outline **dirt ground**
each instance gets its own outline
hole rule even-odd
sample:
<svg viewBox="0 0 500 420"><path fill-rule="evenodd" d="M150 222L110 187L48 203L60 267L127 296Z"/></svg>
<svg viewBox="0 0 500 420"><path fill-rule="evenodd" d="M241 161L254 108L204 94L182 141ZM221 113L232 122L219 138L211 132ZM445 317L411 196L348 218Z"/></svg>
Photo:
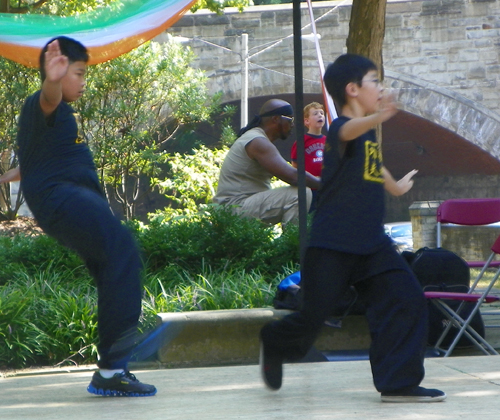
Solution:
<svg viewBox="0 0 500 420"><path fill-rule="evenodd" d="M42 232L38 226L33 218L23 216L19 216L14 220L0 221L0 235L7 236L11 237L19 233L22 233L29 236L37 235Z"/></svg>

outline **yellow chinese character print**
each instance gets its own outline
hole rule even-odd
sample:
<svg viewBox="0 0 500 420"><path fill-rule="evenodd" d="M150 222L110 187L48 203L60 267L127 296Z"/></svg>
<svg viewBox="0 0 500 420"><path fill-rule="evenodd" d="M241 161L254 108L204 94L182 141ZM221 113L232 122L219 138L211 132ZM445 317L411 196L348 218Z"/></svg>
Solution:
<svg viewBox="0 0 500 420"><path fill-rule="evenodd" d="M73 113L77 126L78 131L77 134L77 138L75 139L75 143L79 144L85 142L82 129L82 120L80 114L77 113Z"/></svg>
<svg viewBox="0 0 500 420"><path fill-rule="evenodd" d="M381 170L382 166L382 157L380 147L377 142L365 141L365 161L363 178L368 181L377 182L383 183L384 181Z"/></svg>

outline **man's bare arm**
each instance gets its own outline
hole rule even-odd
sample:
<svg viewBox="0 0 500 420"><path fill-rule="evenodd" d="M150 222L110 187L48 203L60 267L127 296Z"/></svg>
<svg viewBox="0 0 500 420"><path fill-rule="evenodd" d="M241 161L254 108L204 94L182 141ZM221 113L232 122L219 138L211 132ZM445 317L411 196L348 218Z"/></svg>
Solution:
<svg viewBox="0 0 500 420"><path fill-rule="evenodd" d="M276 147L267 139L262 137L258 137L251 141L246 147L247 154L250 158L255 160L265 169L270 173L285 182L293 186L296 186L298 182L298 173L297 169L291 166L281 155ZM308 187L316 189L320 187L320 179L306 172L306 184Z"/></svg>

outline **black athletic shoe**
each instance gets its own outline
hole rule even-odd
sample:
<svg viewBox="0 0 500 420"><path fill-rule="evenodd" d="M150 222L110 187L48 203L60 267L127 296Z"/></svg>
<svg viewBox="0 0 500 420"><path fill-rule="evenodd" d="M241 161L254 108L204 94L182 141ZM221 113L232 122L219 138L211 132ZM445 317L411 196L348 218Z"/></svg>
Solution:
<svg viewBox="0 0 500 420"><path fill-rule="evenodd" d="M99 372L95 372L87 389L89 393L105 396L120 396L135 397L152 396L156 394L157 390L153 385L143 384L131 373L125 370L124 372L115 374L112 378L107 379L101 376Z"/></svg>
<svg viewBox="0 0 500 420"><path fill-rule="evenodd" d="M261 338L260 345L260 367L263 380L267 387L272 390L280 390L282 383L283 370L282 368L283 358L278 355L270 350L264 343Z"/></svg>
<svg viewBox="0 0 500 420"><path fill-rule="evenodd" d="M381 398L382 402L405 403L428 402L438 402L442 401L446 399L446 394L440 390L434 389L428 389L418 386L414 386L416 387L412 387L390 392L381 392Z"/></svg>

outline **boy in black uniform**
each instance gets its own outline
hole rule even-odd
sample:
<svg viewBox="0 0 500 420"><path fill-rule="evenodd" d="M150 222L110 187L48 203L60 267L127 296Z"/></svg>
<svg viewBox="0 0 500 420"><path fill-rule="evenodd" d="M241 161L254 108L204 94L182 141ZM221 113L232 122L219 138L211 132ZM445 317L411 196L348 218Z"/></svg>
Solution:
<svg viewBox="0 0 500 420"><path fill-rule="evenodd" d="M412 178L416 171L411 171L397 183L382 164L380 144L376 140L374 128L394 115L398 111L392 99L384 94L374 63L362 56L345 53L326 69L324 79L326 88L341 110L340 117L333 122L328 133L323 164L322 181L302 273L304 292L303 310L266 325L261 329L261 368L264 381L269 388L276 390L282 386L282 364L285 359L296 360L304 357L316 338L336 299L343 296L350 285L354 286L365 305L372 341L369 354L374 384L384 402L432 402L445 400L446 396L442 391L418 386L424 378L424 357L427 338L427 305L420 286L404 260L394 249L383 228L384 204L384 189L394 195L404 194L413 186Z"/></svg>
<svg viewBox="0 0 500 420"><path fill-rule="evenodd" d="M27 204L43 231L79 253L95 280L98 292L99 371L95 373L88 388L88 392L100 395L149 396L157 393L154 386L141 383L127 369L127 363L136 332L141 307L140 256L132 235L112 213L100 185L90 150L80 135L75 111L67 104L80 98L85 90L85 77L88 58L86 48L75 40L65 37L56 37L45 46L40 56L40 65L42 88L26 100L21 113L17 140L19 149L19 168L17 172ZM16 180L12 174L10 180Z"/></svg>

